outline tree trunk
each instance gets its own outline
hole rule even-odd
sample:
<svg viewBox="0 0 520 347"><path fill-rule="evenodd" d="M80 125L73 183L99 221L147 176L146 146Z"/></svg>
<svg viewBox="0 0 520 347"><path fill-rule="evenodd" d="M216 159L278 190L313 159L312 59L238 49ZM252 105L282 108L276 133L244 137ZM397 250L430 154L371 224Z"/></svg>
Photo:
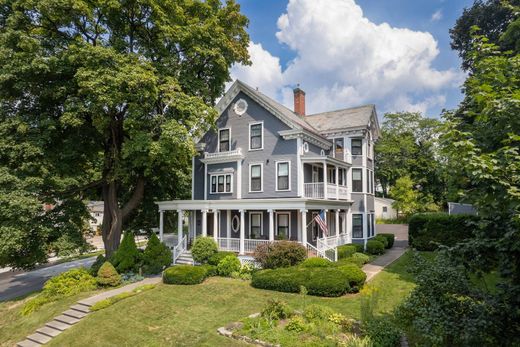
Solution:
<svg viewBox="0 0 520 347"><path fill-rule="evenodd" d="M105 248L105 254L107 258L110 257L119 246L121 238L122 226L122 214L118 204L116 182L111 182L103 186L104 211L102 227L102 236Z"/></svg>

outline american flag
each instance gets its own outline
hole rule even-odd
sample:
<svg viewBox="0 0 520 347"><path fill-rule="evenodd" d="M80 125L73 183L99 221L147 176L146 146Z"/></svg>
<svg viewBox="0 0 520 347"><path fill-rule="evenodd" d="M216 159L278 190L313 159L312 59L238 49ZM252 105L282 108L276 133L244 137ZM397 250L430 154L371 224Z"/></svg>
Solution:
<svg viewBox="0 0 520 347"><path fill-rule="evenodd" d="M318 224L320 228L323 232L326 237L328 234L328 229L327 224L325 220L325 211L323 210L321 210L319 214L316 215L314 219L317 224Z"/></svg>

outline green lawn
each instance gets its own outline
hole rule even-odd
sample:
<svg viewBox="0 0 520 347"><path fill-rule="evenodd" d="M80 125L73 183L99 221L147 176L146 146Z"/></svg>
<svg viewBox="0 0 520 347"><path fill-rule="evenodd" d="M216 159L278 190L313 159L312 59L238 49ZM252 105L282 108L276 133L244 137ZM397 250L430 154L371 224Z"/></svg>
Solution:
<svg viewBox="0 0 520 347"><path fill-rule="evenodd" d="M124 300L105 309L94 313L83 320L75 327L63 333L49 343L50 346L72 345L77 346L120 346L131 345L162 346L166 345L187 346L214 346L218 345L239 346L246 344L217 335L216 329L260 310L269 298L285 299L293 308L300 306L300 298L298 294L290 294L254 289L246 282L225 278L214 277L207 280L202 284L193 286L161 285L154 289ZM411 277L406 271L406 265L409 261L409 254L406 254L374 279L371 284L381 288L381 299L379 308L381 312L390 311L410 292L414 285ZM307 297L307 303L317 303L329 306L346 315L355 318L359 318L359 304L360 294L334 298Z"/></svg>

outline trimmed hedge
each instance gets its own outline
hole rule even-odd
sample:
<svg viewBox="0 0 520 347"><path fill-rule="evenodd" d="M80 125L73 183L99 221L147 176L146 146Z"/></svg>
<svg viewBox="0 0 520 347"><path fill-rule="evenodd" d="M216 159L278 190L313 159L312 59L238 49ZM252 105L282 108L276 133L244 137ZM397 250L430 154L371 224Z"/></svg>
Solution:
<svg viewBox="0 0 520 347"><path fill-rule="evenodd" d="M374 255L383 254L385 249L384 244L380 241L372 239L367 241L367 253Z"/></svg>
<svg viewBox="0 0 520 347"><path fill-rule="evenodd" d="M212 265L208 264L203 264L205 265L198 266L206 270L206 277L211 277L216 276L218 275L217 266Z"/></svg>
<svg viewBox="0 0 520 347"><path fill-rule="evenodd" d="M198 284L202 283L208 274L208 270L202 266L182 265L178 265L166 269L163 273L163 283L168 284L174 284L187 285Z"/></svg>
<svg viewBox="0 0 520 347"><path fill-rule="evenodd" d="M106 261L99 269L96 277L97 283L101 286L118 286L121 282L121 277L118 273L115 268L110 262Z"/></svg>
<svg viewBox="0 0 520 347"><path fill-rule="evenodd" d="M217 245L213 237L200 237L195 240L191 250L194 261L202 264L207 263L212 256L218 252Z"/></svg>
<svg viewBox="0 0 520 347"><path fill-rule="evenodd" d="M303 262L307 257L307 252L306 248L297 242L289 241L278 241L265 244L261 244L256 247L254 254L255 261L256 261L265 269L270 269L293 266Z"/></svg>
<svg viewBox="0 0 520 347"><path fill-rule="evenodd" d="M475 224L480 219L476 216L470 215L451 215L444 213L423 213L414 215L410 218L409 225L409 244L418 250L425 251L432 251L437 249L440 244L447 246L452 246L464 240L472 237Z"/></svg>
<svg viewBox="0 0 520 347"><path fill-rule="evenodd" d="M307 259L300 264L300 266L308 268L321 267L330 267L334 266L334 263L333 263L327 259L316 257L312 257Z"/></svg>
<svg viewBox="0 0 520 347"><path fill-rule="evenodd" d="M295 293L299 292L301 285L305 287L310 295L333 297L340 296L352 290L350 284L354 285L357 289L362 285L366 277L364 273L352 263L348 265L327 267L305 267L301 266L263 270L253 273L251 285L256 288Z"/></svg>
<svg viewBox="0 0 520 347"><path fill-rule="evenodd" d="M236 257L236 253L227 251L218 251L218 252L212 255L208 260L208 264L216 266L218 266L218 265L222 259L229 255L235 255Z"/></svg>
<svg viewBox="0 0 520 347"><path fill-rule="evenodd" d="M356 247L356 252L361 253L365 252L364 251L364 247L363 243L349 243L351 244L346 244L342 246L352 246Z"/></svg>
<svg viewBox="0 0 520 347"><path fill-rule="evenodd" d="M357 246L351 244L349 245L345 244L347 245L342 245L337 247L338 257L338 259L341 259L346 258L352 256L356 251L357 253Z"/></svg>
<svg viewBox="0 0 520 347"><path fill-rule="evenodd" d="M393 247L395 239L395 235L390 233L381 233L376 236L381 236L387 239L387 244L386 248L389 249Z"/></svg>

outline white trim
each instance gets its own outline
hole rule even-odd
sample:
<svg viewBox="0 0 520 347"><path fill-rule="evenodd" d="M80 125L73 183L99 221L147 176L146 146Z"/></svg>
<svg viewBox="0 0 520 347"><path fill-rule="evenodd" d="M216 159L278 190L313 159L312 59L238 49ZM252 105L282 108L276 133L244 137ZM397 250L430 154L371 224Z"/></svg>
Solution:
<svg viewBox="0 0 520 347"><path fill-rule="evenodd" d="M210 174L210 195L221 194L232 194L233 192L233 173L216 173L214 174ZM224 177L224 191L219 193L218 188L218 179L219 175ZM231 177L230 186L230 191L225 191L226 189L226 179L227 175ZM213 177L216 177L216 187L215 185L216 190L214 193L212 190L212 183Z"/></svg>
<svg viewBox="0 0 520 347"><path fill-rule="evenodd" d="M231 227L230 227L232 231L236 233L240 231L240 218L238 214L235 214L232 219L231 222ZM237 223L236 228L234 226L234 222L236 219ZM227 210L230 211L230 218L231 216L231 210Z"/></svg>
<svg viewBox="0 0 520 347"><path fill-rule="evenodd" d="M253 163L249 163L249 179L248 177L249 185L249 193L262 193L263 191L264 186L263 184L264 180L263 163L264 162L255 162ZM252 166L258 166L256 165L260 165L260 170L261 168L260 174L261 182L261 189L258 191L252 191L251 188L251 170Z"/></svg>
<svg viewBox="0 0 520 347"><path fill-rule="evenodd" d="M275 180L276 178L275 187L275 191L276 191L284 192L291 191L291 161L289 160L278 160L280 161L275 161ZM287 163L288 165L288 189L279 189L278 186L278 164L280 164L281 163Z"/></svg>
<svg viewBox="0 0 520 347"><path fill-rule="evenodd" d="M351 177L352 187L352 193L360 193L358 194L364 193L365 189L364 185L365 181L363 179L365 175L364 172L365 171L363 167L354 167L350 170L351 172ZM354 191L353 188L353 181L354 183L353 176L354 170L361 170L361 180L362 190L360 191Z"/></svg>
<svg viewBox="0 0 520 347"><path fill-rule="evenodd" d="M248 141L248 150L251 151L256 151L263 150L264 148L264 121L259 121L255 122L250 122L248 125L248 134L249 132ZM257 124L261 124L262 128L261 133L261 139L262 141L261 148L256 148L252 149L251 146L251 127L254 125L259 125Z"/></svg>
<svg viewBox="0 0 520 347"><path fill-rule="evenodd" d="M237 101L233 106L233 110L237 115L241 116L246 112L248 108L248 104L247 101L242 98L238 100ZM241 102L242 102L246 105L245 106L243 111L238 111L237 109L237 105Z"/></svg>
<svg viewBox="0 0 520 347"><path fill-rule="evenodd" d="M291 215L291 211L276 211L275 214L275 228L274 233L275 231L275 236L279 236L278 229L278 216L281 215L287 215L288 217L288 235L286 235L288 241L289 240L291 239Z"/></svg>
<svg viewBox="0 0 520 347"><path fill-rule="evenodd" d="M219 128L217 132L217 152L221 153L225 153L231 151L231 127L227 127L223 128ZM220 146L220 132L224 130L228 130L229 135L228 136L228 143L229 141L228 150L226 151L221 151Z"/></svg>
<svg viewBox="0 0 520 347"><path fill-rule="evenodd" d="M251 221L253 215L260 215L260 236L264 236L263 223L263 212L261 211L248 211L249 219L249 231L248 229L249 234L249 238L251 239L252 225Z"/></svg>

